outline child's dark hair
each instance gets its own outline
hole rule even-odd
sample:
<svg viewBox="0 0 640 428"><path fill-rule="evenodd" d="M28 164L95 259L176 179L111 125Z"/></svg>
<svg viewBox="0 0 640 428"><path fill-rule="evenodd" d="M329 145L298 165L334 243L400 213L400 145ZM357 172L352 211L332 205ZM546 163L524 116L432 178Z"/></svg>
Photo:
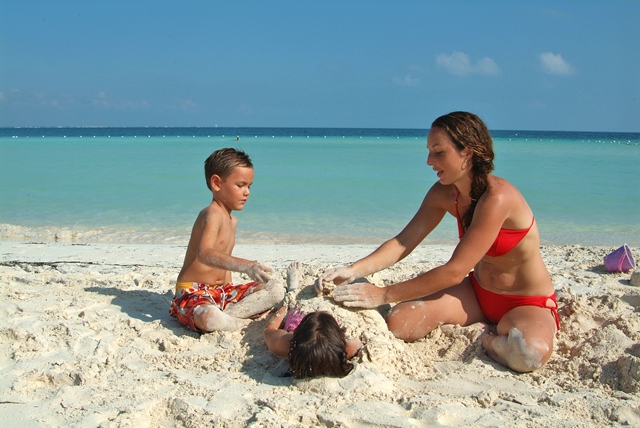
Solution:
<svg viewBox="0 0 640 428"><path fill-rule="evenodd" d="M319 376L330 376L345 377L352 369L354 365L347 361L346 340L344 333L333 316L326 312L318 311L306 315L295 330L291 341L288 359L290 370L296 378L307 378Z"/></svg>
<svg viewBox="0 0 640 428"><path fill-rule="evenodd" d="M239 166L253 168L253 165L249 156L249 155L242 151L231 148L224 148L215 151L205 160L204 165L206 181L208 187L211 191L211 186L210 182L211 178L214 174L220 176L224 181L233 171L233 169Z"/></svg>

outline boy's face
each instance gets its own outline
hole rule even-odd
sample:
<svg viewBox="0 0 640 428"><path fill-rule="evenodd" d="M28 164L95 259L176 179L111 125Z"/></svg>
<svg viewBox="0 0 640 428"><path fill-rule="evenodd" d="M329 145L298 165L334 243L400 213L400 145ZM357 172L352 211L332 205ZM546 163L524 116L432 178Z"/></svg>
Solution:
<svg viewBox="0 0 640 428"><path fill-rule="evenodd" d="M211 183L214 194L214 199L220 203L224 204L229 210L242 210L250 195L250 188L253 182L254 176L254 172L253 168L239 166L234 168L232 173L224 180L217 175L213 175L211 179Z"/></svg>

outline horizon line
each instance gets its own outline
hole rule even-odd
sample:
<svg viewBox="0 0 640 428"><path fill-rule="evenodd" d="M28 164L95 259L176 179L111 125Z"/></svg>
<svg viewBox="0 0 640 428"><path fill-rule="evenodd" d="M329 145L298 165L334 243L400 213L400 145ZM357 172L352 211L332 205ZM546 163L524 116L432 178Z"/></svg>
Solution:
<svg viewBox="0 0 640 428"><path fill-rule="evenodd" d="M319 130L392 130L415 131L428 132L431 127L423 128L381 127L330 127L308 126L221 126L217 125L209 126L188 126L184 125L176 126L159 126L153 125L123 126L90 125L48 126L0 126L4 130L23 129L27 130L34 129L58 129L62 130L67 129L191 129L195 128L200 129L293 129L298 130L302 129ZM537 130L531 129L493 129L489 128L489 132L546 132L569 133L606 133L629 134L640 134L640 131L604 131L582 130L557 130L541 129Z"/></svg>

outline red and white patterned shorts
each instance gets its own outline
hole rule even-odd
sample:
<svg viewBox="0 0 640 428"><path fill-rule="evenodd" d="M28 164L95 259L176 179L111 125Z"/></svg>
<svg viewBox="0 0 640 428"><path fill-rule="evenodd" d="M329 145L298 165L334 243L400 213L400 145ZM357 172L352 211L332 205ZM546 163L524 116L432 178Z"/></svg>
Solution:
<svg viewBox="0 0 640 428"><path fill-rule="evenodd" d="M229 303L237 303L247 295L251 294L259 284L256 282L250 282L246 284L236 285L229 284L212 286L207 284L193 282L190 287L184 287L184 284L178 283L178 290L171 303L170 315L177 318L179 323L195 331L200 331L195 325L193 313L195 308L204 304L212 304L224 310Z"/></svg>

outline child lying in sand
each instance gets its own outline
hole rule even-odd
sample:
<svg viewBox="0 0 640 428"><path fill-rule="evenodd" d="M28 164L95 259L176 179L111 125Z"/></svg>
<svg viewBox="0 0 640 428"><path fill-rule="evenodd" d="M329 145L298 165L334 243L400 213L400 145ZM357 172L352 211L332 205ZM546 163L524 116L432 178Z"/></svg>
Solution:
<svg viewBox="0 0 640 428"><path fill-rule="evenodd" d="M231 213L235 210L242 210L249 197L254 177L253 165L247 153L230 148L225 148L213 152L205 162L205 175L207 184L213 195L212 203L200 212L193 227L182 269L178 276L175 295L171 305L170 314L178 319L180 323L196 331L209 332L216 330L236 330L249 324L248 318L267 311L283 299L285 290L280 281L270 280L271 267L256 261L245 260L231 255L234 246L237 220ZM231 271L247 274L255 282L239 285L231 285Z"/></svg>
<svg viewBox="0 0 640 428"><path fill-rule="evenodd" d="M357 339L346 339L343 331L333 316L325 311L317 311L306 314L300 312L298 308L287 311L287 307L283 304L275 313L266 325L264 332L265 341L271 352L288 360L290 370L296 378L307 378L321 376L333 376L344 377L352 370L353 365L347 361L355 356L362 347L362 343ZM294 262L287 270L287 282L290 290L297 288L300 274L300 262Z"/></svg>

